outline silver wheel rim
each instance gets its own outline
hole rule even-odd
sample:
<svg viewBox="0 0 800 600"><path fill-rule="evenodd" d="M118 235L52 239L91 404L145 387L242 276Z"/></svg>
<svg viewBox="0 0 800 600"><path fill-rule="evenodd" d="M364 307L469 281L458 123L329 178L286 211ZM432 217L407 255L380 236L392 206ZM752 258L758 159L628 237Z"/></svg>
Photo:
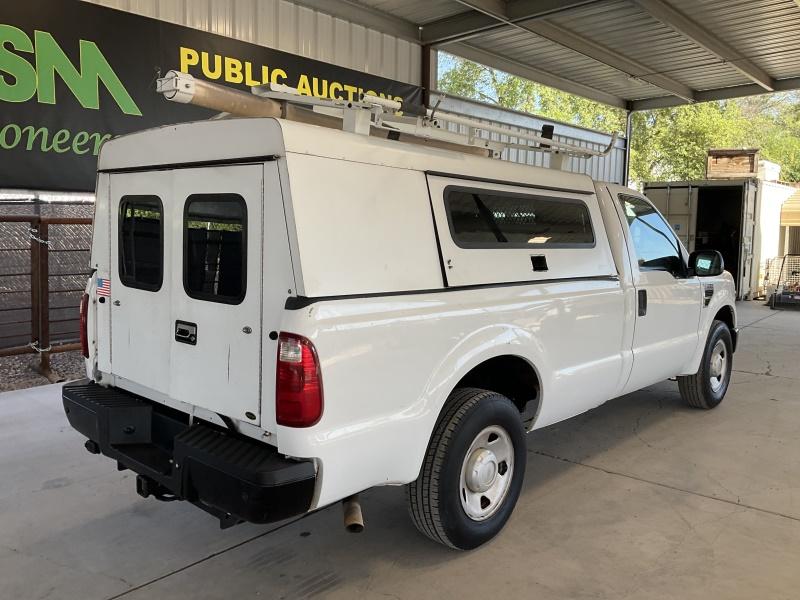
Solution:
<svg viewBox="0 0 800 600"><path fill-rule="evenodd" d="M476 521L482 521L494 515L501 506L510 488L514 470L514 447L508 432L500 426L492 425L481 431L473 441L466 453L461 470L459 491L462 507L469 518Z"/></svg>
<svg viewBox="0 0 800 600"><path fill-rule="evenodd" d="M718 340L713 348L710 359L709 372L709 377L711 388L715 393L720 391L725 383L728 371L727 348L722 340Z"/></svg>

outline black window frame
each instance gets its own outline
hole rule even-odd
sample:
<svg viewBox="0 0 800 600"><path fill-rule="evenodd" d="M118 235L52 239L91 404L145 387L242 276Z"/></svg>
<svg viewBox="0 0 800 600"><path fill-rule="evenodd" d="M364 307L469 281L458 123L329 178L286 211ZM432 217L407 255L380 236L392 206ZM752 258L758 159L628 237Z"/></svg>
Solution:
<svg viewBox="0 0 800 600"><path fill-rule="evenodd" d="M443 191L443 203L451 239L456 246L463 249L526 249L530 250L551 248L556 249L590 249L596 247L597 241L594 225L588 205L584 200L537 194L529 194L486 188L481 188L458 185L447 185ZM577 205L581 206L585 211L589 229L592 238L591 242L568 243L554 242L529 243L507 242L484 243L480 242L466 242L458 239L455 229L450 208L449 197L454 192L477 194L499 195L510 198L518 198L526 200L542 200L552 202Z"/></svg>
<svg viewBox="0 0 800 600"><path fill-rule="evenodd" d="M117 246L118 260L118 275L121 283L126 287L156 293L163 287L164 275L164 227L165 213L162 199L158 195L152 194L131 194L120 197L118 216L118 242ZM159 272L159 279L158 284L145 284L129 278L125 273L123 266L124 257L122 249L123 245L123 232L124 214L128 205L137 202L142 202L142 199L152 200L156 199L160 217L159 222L160 226L159 231L159 253L160 257Z"/></svg>
<svg viewBox="0 0 800 600"><path fill-rule="evenodd" d="M182 267L182 279L184 291L188 297L198 300L230 305L240 305L244 300L247 293L248 238L248 211L247 202L240 194L233 192L220 192L216 193L200 193L190 194L184 202L182 225L183 233L182 250L183 254ZM238 297L224 296L202 292L195 292L188 287L188 261L189 257L188 248L188 235L189 207L193 199L207 199L220 196L231 196L230 202L236 202L243 210L242 233L242 241L243 255L241 279L241 291Z"/></svg>
<svg viewBox="0 0 800 600"><path fill-rule="evenodd" d="M639 264L639 256L633 239L631 239L631 244L636 255L635 263L639 271L660 271L670 273L675 279L687 279L689 274L687 260L684 249L675 231L668 221L648 198L632 194L618 193L618 202L623 203L627 198L644 202L649 205L660 218L670 231L681 263L681 269L679 273L674 272L665 266L646 266ZM631 236L631 229L625 211L624 205L621 204L621 208L626 225Z"/></svg>

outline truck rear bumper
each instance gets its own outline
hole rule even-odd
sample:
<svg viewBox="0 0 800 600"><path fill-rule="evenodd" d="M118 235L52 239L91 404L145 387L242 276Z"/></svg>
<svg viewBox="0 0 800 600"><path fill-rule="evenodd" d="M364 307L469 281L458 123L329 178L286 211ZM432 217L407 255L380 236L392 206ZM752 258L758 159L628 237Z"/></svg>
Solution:
<svg viewBox="0 0 800 600"><path fill-rule="evenodd" d="M65 384L62 394L65 412L72 427L88 438L87 450L116 460L120 469L130 469L137 473L137 492L146 497L150 495L162 500L185 499L219 518L223 528L240 522L268 523L306 512L310 509L316 482L316 471L313 462L291 460L279 454L275 448L199 420L190 425L187 415L116 388L105 388L86 380Z"/></svg>

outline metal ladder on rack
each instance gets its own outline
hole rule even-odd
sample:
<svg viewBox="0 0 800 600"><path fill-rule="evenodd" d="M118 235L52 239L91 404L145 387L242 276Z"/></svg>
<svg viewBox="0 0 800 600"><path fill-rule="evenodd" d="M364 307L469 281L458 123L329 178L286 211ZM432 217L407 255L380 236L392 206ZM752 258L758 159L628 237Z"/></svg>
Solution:
<svg viewBox="0 0 800 600"><path fill-rule="evenodd" d="M499 159L504 149L531 150L550 153L550 167L561 170L565 158L570 157L587 159L596 156L606 156L613 150L618 136L614 133L608 146L601 150L586 148L540 135L517 131L511 128L484 122L457 114L438 110L440 101L432 108L421 106L406 106L402 102L367 94L360 94L356 100L318 98L301 94L294 88L278 84L268 84L252 87L250 93L195 78L191 75L173 70L157 80L157 91L170 101L195 105L219 112L215 118L235 117L272 117L298 121L340 129L347 132L468 152ZM450 131L442 127L442 121L457 124L465 129L464 133ZM506 137L507 141L488 139L479 135L479 131Z"/></svg>

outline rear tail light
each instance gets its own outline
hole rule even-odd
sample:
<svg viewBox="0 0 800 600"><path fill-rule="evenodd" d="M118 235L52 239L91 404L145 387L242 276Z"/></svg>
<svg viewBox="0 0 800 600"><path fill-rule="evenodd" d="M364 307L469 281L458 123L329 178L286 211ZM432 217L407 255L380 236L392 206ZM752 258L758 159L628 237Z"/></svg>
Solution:
<svg viewBox="0 0 800 600"><path fill-rule="evenodd" d="M295 334L281 333L279 339L276 390L276 418L279 425L294 427L309 427L317 423L322 415L323 405L323 392L319 361L316 350L310 340Z"/></svg>
<svg viewBox="0 0 800 600"><path fill-rule="evenodd" d="M89 294L84 293L81 299L80 306L80 341L82 354L85 358L89 358L88 329L88 316Z"/></svg>

